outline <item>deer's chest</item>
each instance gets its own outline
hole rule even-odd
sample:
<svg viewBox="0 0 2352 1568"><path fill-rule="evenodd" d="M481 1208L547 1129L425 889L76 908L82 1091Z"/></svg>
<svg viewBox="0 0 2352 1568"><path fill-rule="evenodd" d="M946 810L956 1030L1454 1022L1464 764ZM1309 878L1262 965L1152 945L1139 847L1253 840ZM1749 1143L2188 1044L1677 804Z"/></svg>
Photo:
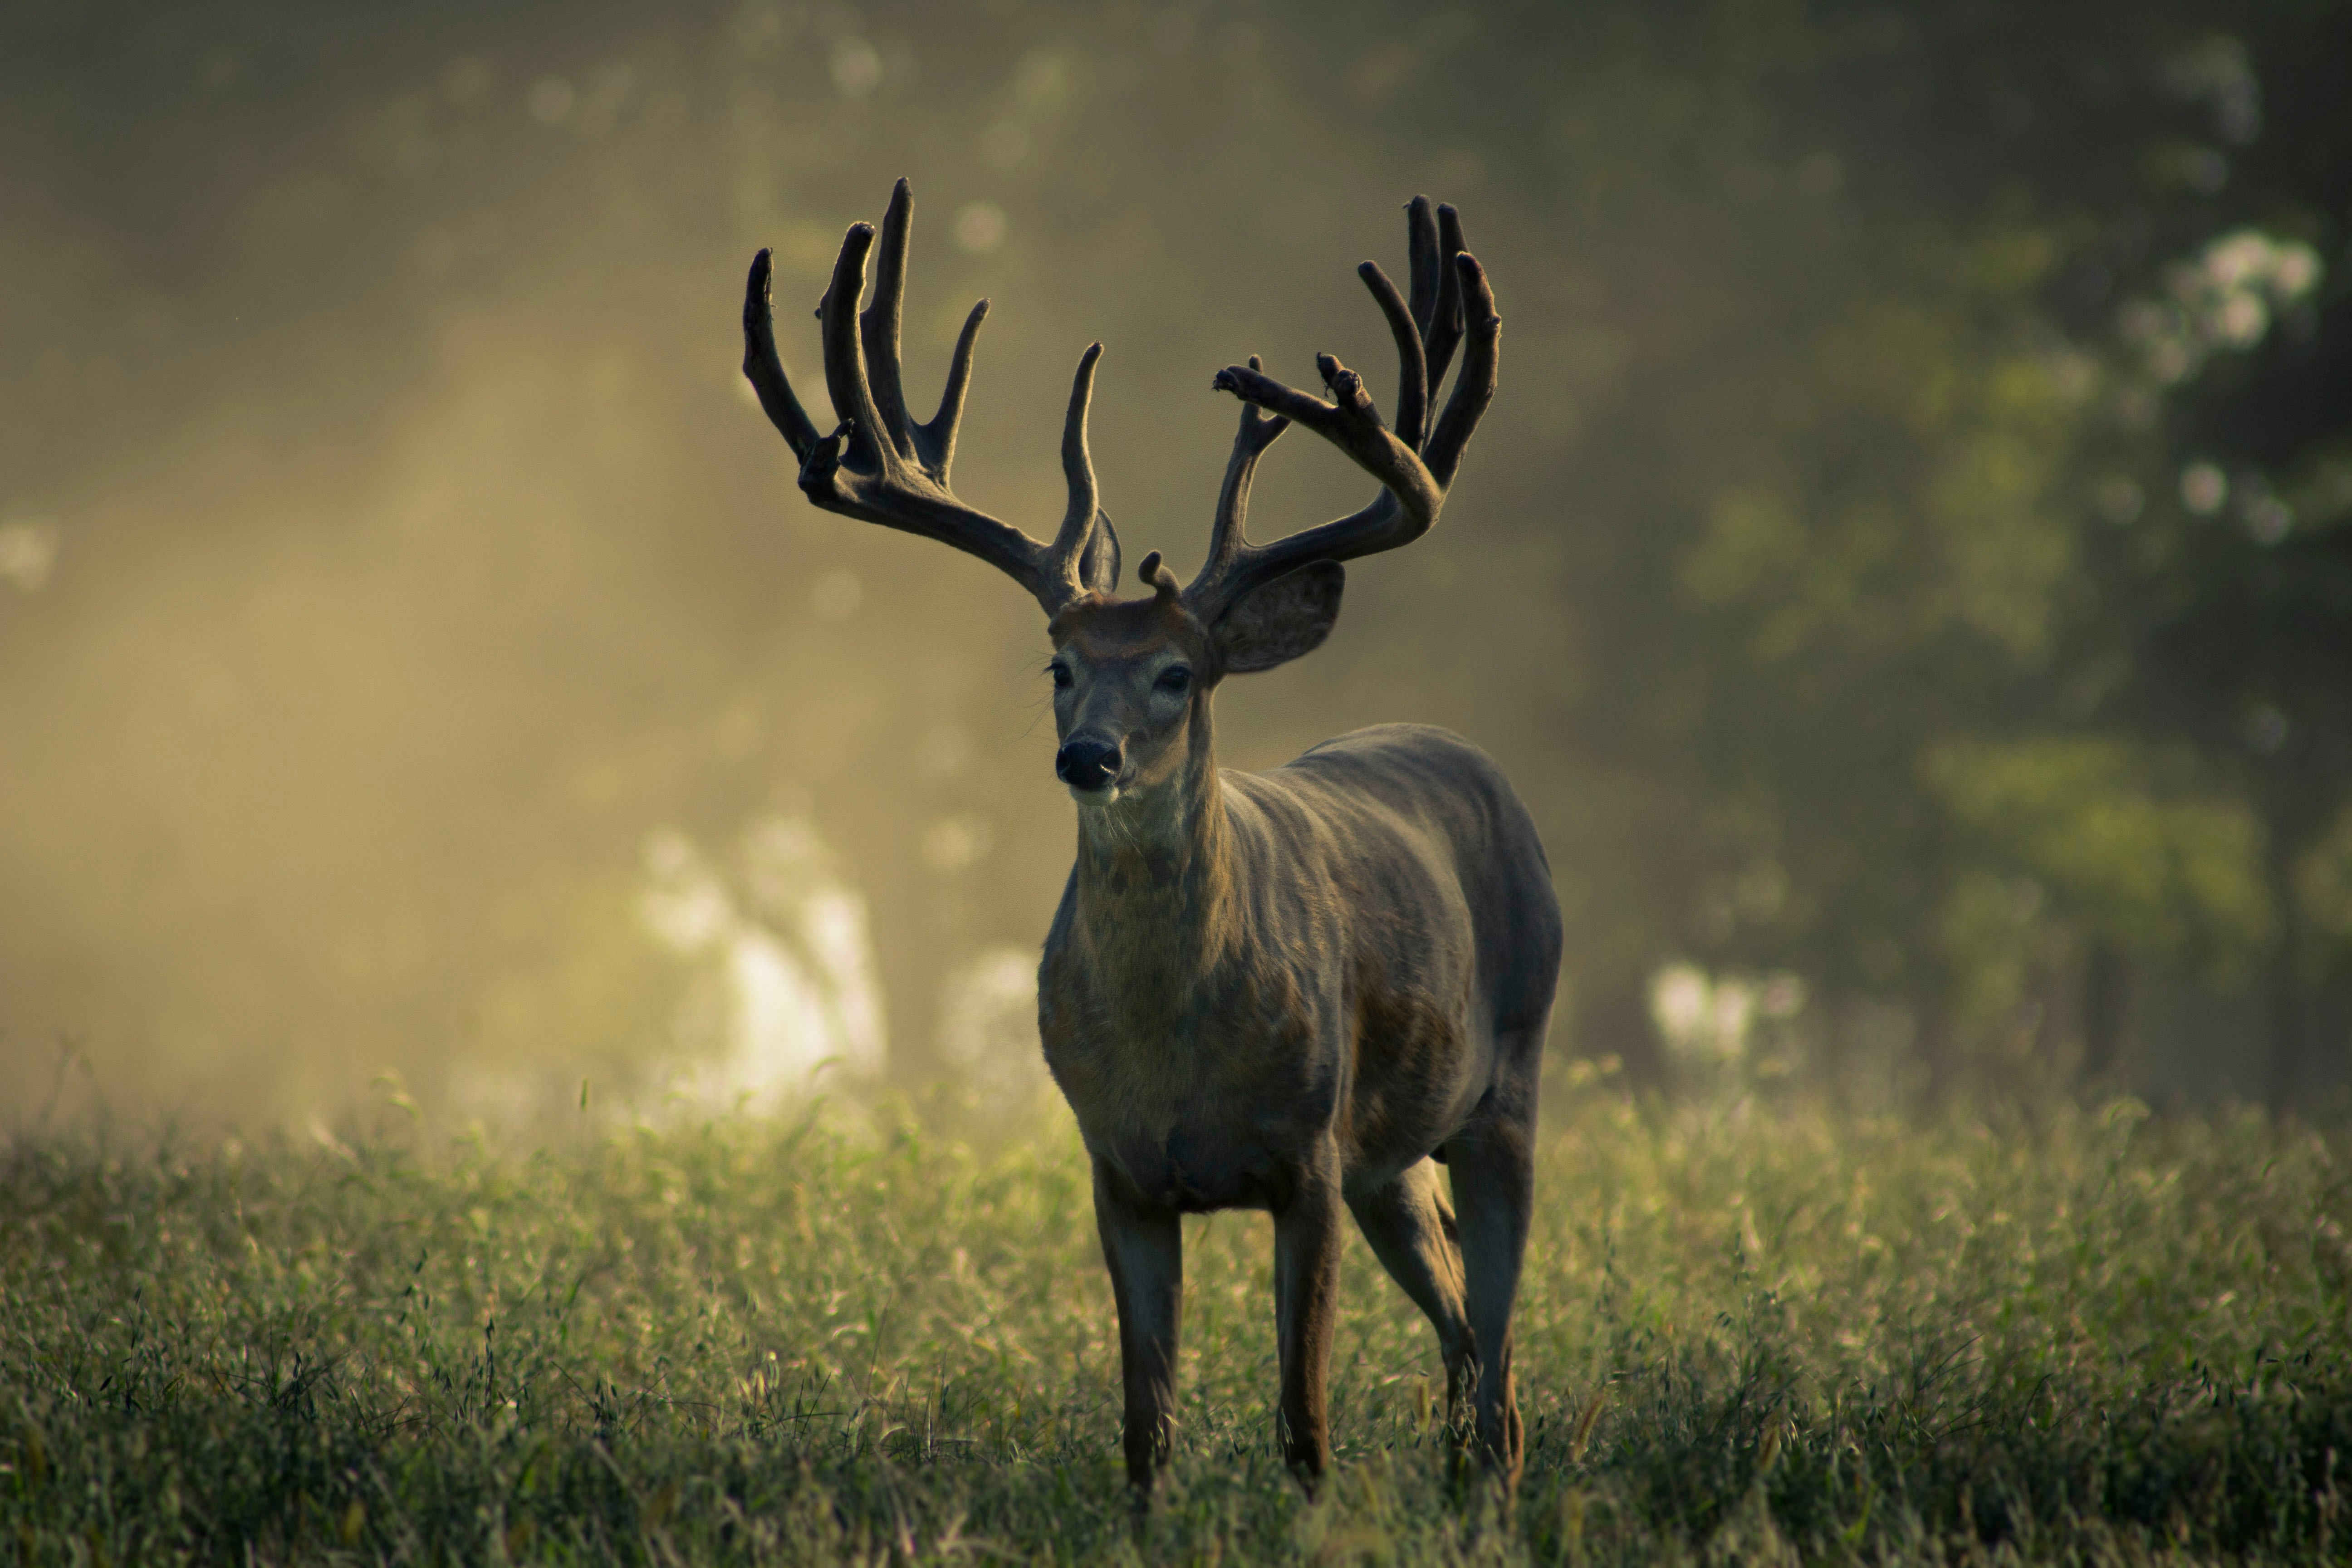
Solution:
<svg viewBox="0 0 2352 1568"><path fill-rule="evenodd" d="M1297 1009L1259 1024L1248 1009L1224 1013L1223 1027L1171 1020L1165 1030L1140 1031L1110 1026L1106 1019L1071 1020L1045 1031L1047 1060L1073 1110L1090 1151L1113 1164L1144 1200L1189 1212L1231 1207L1264 1207L1278 1201L1291 1173L1330 1133L1344 1077L1340 1044Z"/></svg>

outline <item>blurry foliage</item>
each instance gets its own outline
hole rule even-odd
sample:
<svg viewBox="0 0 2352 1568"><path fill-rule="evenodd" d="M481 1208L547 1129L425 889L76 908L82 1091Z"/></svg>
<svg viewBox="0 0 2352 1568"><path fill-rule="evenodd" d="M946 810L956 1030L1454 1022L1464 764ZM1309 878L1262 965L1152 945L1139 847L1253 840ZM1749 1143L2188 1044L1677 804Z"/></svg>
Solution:
<svg viewBox="0 0 2352 1568"><path fill-rule="evenodd" d="M1107 340L1095 451L1129 550L1196 559L1232 417L1208 374L1254 350L1295 378L1318 348L1385 374L1380 320L1344 273L1363 254L1397 261L1397 205L1416 189L1460 203L1507 319L1503 391L1436 534L1354 574L1346 624L1319 658L1222 694L1224 760L1262 767L1346 725L1407 717L1452 724L1496 753L1538 815L1571 922L1569 1039L1643 1060L1646 980L1666 962L1803 977L1824 1054L1845 1011L1899 1007L1946 1068L2066 1009L2072 963L2094 949L2227 980L2291 941L2306 978L2352 966L2340 872L2352 573L2347 571L2351 12L2341 5L1708 3L1408 5L737 3L670 9L414 6L367 17L280 4L57 3L0 16L0 522L24 558L0 590L0 1094L25 1091L59 1029L138 1082L282 1110L396 1062L425 1094L468 1055L570 1070L624 1053L678 984L618 892L657 829L721 843L783 804L819 823L869 901L898 1058L923 1069L944 977L1041 933L1067 862L1067 808L1048 780L1030 608L965 559L811 511L734 373L736 289L753 247L776 247L780 305L813 302L842 230L908 174L919 196L908 344L922 398L972 297L992 295L958 489L1039 531L1057 509L1052 416L1078 349ZM1360 500L1360 480L1328 453L1284 448L1259 481L1262 533L1318 521ZM948 821L971 854L925 855ZM782 350L805 378L814 324Z"/></svg>
<svg viewBox="0 0 2352 1568"><path fill-rule="evenodd" d="M2193 760L2150 758L2124 740L2093 736L2043 736L1986 743L1949 742L1926 755L1926 783L1960 826L1981 837L1987 849L2026 869L2069 906L2069 914L2142 953L2229 975L2243 974L2270 936L2267 893L2259 877L2263 827L2244 803L2223 795L2182 795L2178 782L2198 776Z"/></svg>

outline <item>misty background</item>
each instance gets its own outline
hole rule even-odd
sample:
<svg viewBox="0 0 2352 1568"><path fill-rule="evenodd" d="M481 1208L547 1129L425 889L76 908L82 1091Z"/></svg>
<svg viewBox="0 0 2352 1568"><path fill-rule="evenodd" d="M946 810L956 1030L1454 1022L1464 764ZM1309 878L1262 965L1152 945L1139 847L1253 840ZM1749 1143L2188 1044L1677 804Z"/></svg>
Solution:
<svg viewBox="0 0 2352 1568"><path fill-rule="evenodd" d="M1070 862L1034 604L969 557L813 510L738 374L740 289L754 248L775 247L780 347L822 425L814 307L845 228L914 182L908 374L926 407L971 301L992 299L958 460L960 495L1039 534L1059 519L1058 414L1079 351L1104 340L1092 444L1128 555L1198 563L1234 414L1209 377L1253 352L1298 385L1328 349L1393 395L1385 326L1349 269L1370 256L1401 277L1408 196L1457 203L1505 318L1501 390L1434 532L1353 571L1346 616L1318 656L1219 692L1221 760L1262 768L1355 724L1415 719L1460 730L1502 761L1543 829L1571 932L1555 1045L1668 1089L1728 1072L1820 1080L1862 1104L2112 1083L2162 1100L2317 1106L2345 1081L2352 943L2352 8L2326 4L1120 4L302 6L20 0L0 14L0 1109L21 1122L58 1092L204 1118L328 1114L384 1089L468 1113L568 1105L584 1079L629 1093L793 1094L821 1059L847 1079L1017 1084L1034 1072L1034 958ZM1353 509L1365 482L1319 442L1289 440L1263 467L1253 517L1261 539Z"/></svg>

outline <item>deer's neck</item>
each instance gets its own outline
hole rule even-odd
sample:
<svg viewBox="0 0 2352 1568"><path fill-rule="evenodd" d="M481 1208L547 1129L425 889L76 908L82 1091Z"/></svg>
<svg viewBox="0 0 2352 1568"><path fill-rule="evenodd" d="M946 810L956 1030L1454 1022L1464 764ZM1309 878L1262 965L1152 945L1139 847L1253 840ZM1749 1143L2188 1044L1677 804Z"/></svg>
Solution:
<svg viewBox="0 0 2352 1568"><path fill-rule="evenodd" d="M1165 781L1130 793L1108 806L1081 808L1075 881L1079 932L1116 1007L1138 1020L1179 1017L1231 944L1234 904L1231 837L1205 701L1195 706L1184 765Z"/></svg>

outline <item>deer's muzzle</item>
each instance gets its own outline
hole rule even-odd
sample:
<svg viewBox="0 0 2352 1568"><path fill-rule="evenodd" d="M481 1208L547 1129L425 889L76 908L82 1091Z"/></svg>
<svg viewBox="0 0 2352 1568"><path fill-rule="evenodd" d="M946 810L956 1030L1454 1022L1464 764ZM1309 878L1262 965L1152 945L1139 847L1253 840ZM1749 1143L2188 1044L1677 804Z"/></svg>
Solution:
<svg viewBox="0 0 2352 1568"><path fill-rule="evenodd" d="M1085 736L1071 739L1057 751L1055 773L1063 783L1078 791L1094 792L1108 788L1118 778L1123 763L1123 749L1121 743Z"/></svg>

